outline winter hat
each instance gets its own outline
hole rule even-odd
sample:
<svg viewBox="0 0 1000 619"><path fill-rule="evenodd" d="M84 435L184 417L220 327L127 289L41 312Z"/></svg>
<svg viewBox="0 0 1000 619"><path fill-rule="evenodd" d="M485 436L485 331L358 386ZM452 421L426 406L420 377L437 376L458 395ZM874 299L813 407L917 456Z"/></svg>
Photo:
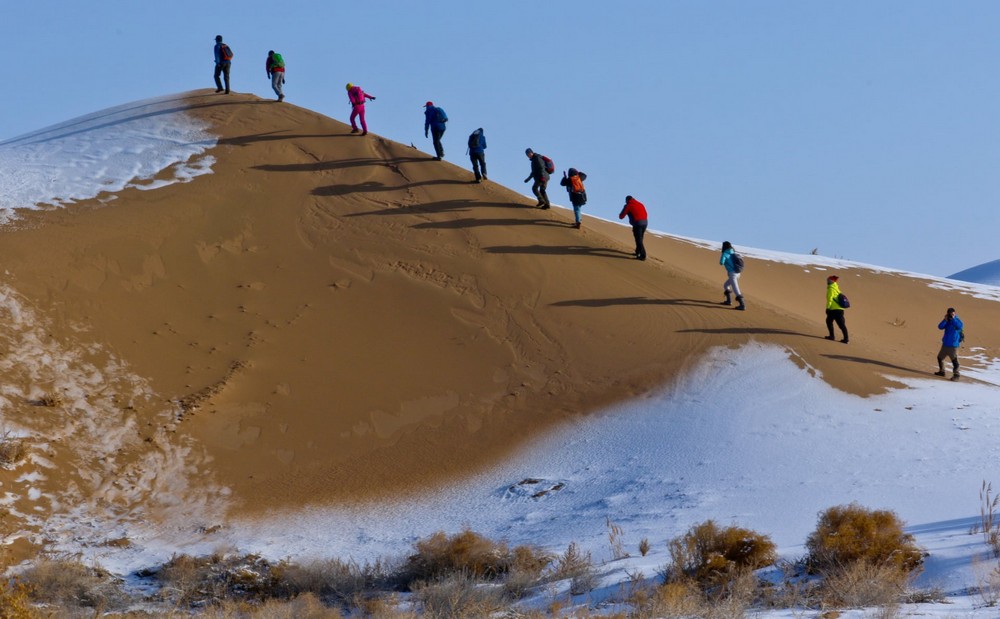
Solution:
<svg viewBox="0 0 1000 619"><path fill-rule="evenodd" d="M222 35L217 35L215 38L215 39L217 42L221 42L223 39Z"/></svg>
<svg viewBox="0 0 1000 619"><path fill-rule="evenodd" d="M530 156L534 154L534 152L531 148L527 148L525 151L525 154L529 156Z"/></svg>
<svg viewBox="0 0 1000 619"><path fill-rule="evenodd" d="M728 241L724 241L722 245L722 249L724 250L733 248L731 243Z"/></svg>
<svg viewBox="0 0 1000 619"><path fill-rule="evenodd" d="M626 203L634 200L633 196L629 195L627 195L625 199L626 201Z"/></svg>
<svg viewBox="0 0 1000 619"><path fill-rule="evenodd" d="M570 175L568 176L573 176L578 175L578 171L574 168L569 168L568 174Z"/></svg>
<svg viewBox="0 0 1000 619"><path fill-rule="evenodd" d="M840 278L836 275L832 275L828 277L827 281L830 282L837 282L839 279Z"/></svg>
<svg viewBox="0 0 1000 619"><path fill-rule="evenodd" d="M431 107L433 106L433 102L429 101L427 101L424 106L425 107Z"/></svg>
<svg viewBox="0 0 1000 619"><path fill-rule="evenodd" d="M955 308L950 307L949 309L948 307L947 313L954 313L956 312Z"/></svg>
<svg viewBox="0 0 1000 619"><path fill-rule="evenodd" d="M346 85L346 89L349 90L353 87L353 84L351 83L347 83Z"/></svg>

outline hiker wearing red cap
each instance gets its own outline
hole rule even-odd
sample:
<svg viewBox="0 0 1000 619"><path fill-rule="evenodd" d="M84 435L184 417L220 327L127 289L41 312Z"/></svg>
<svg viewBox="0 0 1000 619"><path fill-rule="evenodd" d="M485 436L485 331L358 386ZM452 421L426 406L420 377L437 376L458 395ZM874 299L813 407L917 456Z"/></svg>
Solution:
<svg viewBox="0 0 1000 619"><path fill-rule="evenodd" d="M439 161L444 157L444 151L441 139L445 132L448 118L444 110L439 107L434 106L433 102L427 101L424 106L425 110L425 138L428 137L428 130L430 130L433 140L436 155L433 159Z"/></svg>
<svg viewBox="0 0 1000 619"><path fill-rule="evenodd" d="M626 202L619 216L619 220L628 216L629 222L632 226L636 246L635 255L638 260L645 261L646 255L643 240L648 223L648 219L647 212L643 204L630 195L626 197Z"/></svg>
<svg viewBox="0 0 1000 619"><path fill-rule="evenodd" d="M840 291L838 282L840 277L834 275L830 275L827 280L826 324L829 334L825 339L830 340L835 340L834 330L833 326L835 322L842 332L843 338L841 342L847 344L849 340L844 311L848 306L846 298Z"/></svg>
<svg viewBox="0 0 1000 619"><path fill-rule="evenodd" d="M360 86L356 86L349 82L346 87L348 93L349 101L352 106L352 112L350 118L352 129L351 133L358 133L358 128L355 119L359 116L362 130L362 135L367 135L367 126L365 118L365 104L368 99L373 101L377 98L364 92Z"/></svg>

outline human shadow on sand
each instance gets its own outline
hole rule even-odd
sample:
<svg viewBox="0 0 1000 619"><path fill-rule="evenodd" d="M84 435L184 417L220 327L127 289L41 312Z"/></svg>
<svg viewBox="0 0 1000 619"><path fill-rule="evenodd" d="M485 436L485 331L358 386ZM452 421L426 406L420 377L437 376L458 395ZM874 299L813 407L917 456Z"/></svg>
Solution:
<svg viewBox="0 0 1000 619"><path fill-rule="evenodd" d="M389 208L372 211L367 211L348 214L347 217L426 214L461 211L486 208L511 208L524 209L523 205L501 202L485 202L464 199L394 206Z"/></svg>
<svg viewBox="0 0 1000 619"><path fill-rule="evenodd" d="M410 189L415 187L439 185L467 185L464 181L448 179L438 179L434 180L421 181L395 186L388 186L376 181L369 181L357 184L343 184L318 187L312 190L311 194L317 196L341 196L359 192L380 192L402 190Z"/></svg>
<svg viewBox="0 0 1000 619"><path fill-rule="evenodd" d="M634 297L625 297L598 299L584 299L560 301L550 305L565 307L601 307L624 306L655 305L674 306L689 306L716 309L732 309L713 302L697 299L660 299L636 296ZM626 255L632 258L632 253Z"/></svg>
<svg viewBox="0 0 1000 619"><path fill-rule="evenodd" d="M589 255L609 258L628 259L635 260L634 255L628 252L601 247L595 247L576 245L559 246L537 245L529 245L527 246L497 246L483 248L486 252L500 254L560 255Z"/></svg>
<svg viewBox="0 0 1000 619"><path fill-rule="evenodd" d="M427 222L411 226L416 229L459 229L492 226L517 226L534 225L556 227L563 228L567 226L562 222L545 219L524 219L502 218L465 218L453 220L436 222Z"/></svg>
<svg viewBox="0 0 1000 619"><path fill-rule="evenodd" d="M925 375L929 372L871 359L849 355L829 354L820 355L822 356L831 359L878 366L910 373Z"/></svg>
<svg viewBox="0 0 1000 619"><path fill-rule="evenodd" d="M751 327L709 328L677 330L678 333L697 333L727 335L785 335L816 339L825 339L821 336L809 334L783 329L760 327ZM718 306L728 310L732 309L725 306Z"/></svg>
<svg viewBox="0 0 1000 619"><path fill-rule="evenodd" d="M400 157L388 159L367 157L365 158L345 159L307 163L281 164L264 164L255 166L251 169L274 172L314 172L370 166L379 166L389 168L398 172L397 165L405 163L421 163L432 162L432 159L425 157ZM290 137L351 137L349 133L329 136L287 136ZM454 181L455 184L469 184L461 181ZM270 139L286 139L279 136Z"/></svg>

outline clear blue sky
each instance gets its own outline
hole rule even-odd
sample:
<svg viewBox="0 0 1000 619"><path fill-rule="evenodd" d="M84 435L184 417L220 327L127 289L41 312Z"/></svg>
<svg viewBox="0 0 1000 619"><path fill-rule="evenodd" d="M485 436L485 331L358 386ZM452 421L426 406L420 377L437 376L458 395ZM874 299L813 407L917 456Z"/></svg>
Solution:
<svg viewBox="0 0 1000 619"><path fill-rule="evenodd" d="M282 52L288 65L287 101L346 121L349 111L343 84L354 81L379 98L368 109L370 131L430 151L422 130L422 104L430 98L450 115L445 159L466 167L465 138L477 126L486 129L490 178L527 193L525 146L552 157L561 171L572 165L588 172L589 213L613 219L629 192L648 204L651 229L766 249L822 254L943 276L1000 257L993 238L1000 225L1000 137L996 118L1000 107L1000 3L972 0L959 2L915 0L830 2L786 0L566 2L378 1L193 2L37 0L5 4L0 36L9 68L0 140L132 100L212 86L213 36L222 33L235 52L233 90L272 97L262 64L269 48ZM549 193L565 204L565 192L556 185Z"/></svg>

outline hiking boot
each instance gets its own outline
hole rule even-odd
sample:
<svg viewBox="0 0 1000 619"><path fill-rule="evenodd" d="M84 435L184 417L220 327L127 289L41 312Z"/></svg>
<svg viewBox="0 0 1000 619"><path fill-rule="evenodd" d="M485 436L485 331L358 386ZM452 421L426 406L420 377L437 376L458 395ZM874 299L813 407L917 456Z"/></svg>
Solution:
<svg viewBox="0 0 1000 619"><path fill-rule="evenodd" d="M845 338L841 340L840 339L841 343L847 344L849 343L849 339L847 338Z"/></svg>
<svg viewBox="0 0 1000 619"><path fill-rule="evenodd" d="M215 93L218 93L223 92L223 89L219 88L217 89L216 89Z"/></svg>
<svg viewBox="0 0 1000 619"><path fill-rule="evenodd" d="M831 336L827 336L823 339L834 341L836 339L834 336L830 335Z"/></svg>
<svg viewBox="0 0 1000 619"><path fill-rule="evenodd" d="M352 128L351 132L352 134L360 132L359 131L359 129L355 128Z"/></svg>
<svg viewBox="0 0 1000 619"><path fill-rule="evenodd" d="M732 304L732 295L731 291L727 290L724 290L725 300L720 304L728 306Z"/></svg>
<svg viewBox="0 0 1000 619"><path fill-rule="evenodd" d="M283 95L279 95L277 100L278 102L282 102L284 99L284 95L282 94Z"/></svg>
<svg viewBox="0 0 1000 619"><path fill-rule="evenodd" d="M743 298L742 296L737 296L736 299L738 302L738 306L734 309L738 310L742 311L746 309Z"/></svg>
<svg viewBox="0 0 1000 619"><path fill-rule="evenodd" d="M367 130L363 130L361 134L362 136L366 136L368 134Z"/></svg>
<svg viewBox="0 0 1000 619"><path fill-rule="evenodd" d="M950 380L952 381L956 381L960 380L960 375L956 373L956 374L953 375Z"/></svg>
<svg viewBox="0 0 1000 619"><path fill-rule="evenodd" d="M580 229L581 227L581 222L575 222L573 226L576 229Z"/></svg>
<svg viewBox="0 0 1000 619"><path fill-rule="evenodd" d="M434 159L432 160L437 161L441 161L442 159L441 157L437 156L436 156L432 158Z"/></svg>
<svg viewBox="0 0 1000 619"><path fill-rule="evenodd" d="M482 180L488 180L488 179L485 173L482 176Z"/></svg>

